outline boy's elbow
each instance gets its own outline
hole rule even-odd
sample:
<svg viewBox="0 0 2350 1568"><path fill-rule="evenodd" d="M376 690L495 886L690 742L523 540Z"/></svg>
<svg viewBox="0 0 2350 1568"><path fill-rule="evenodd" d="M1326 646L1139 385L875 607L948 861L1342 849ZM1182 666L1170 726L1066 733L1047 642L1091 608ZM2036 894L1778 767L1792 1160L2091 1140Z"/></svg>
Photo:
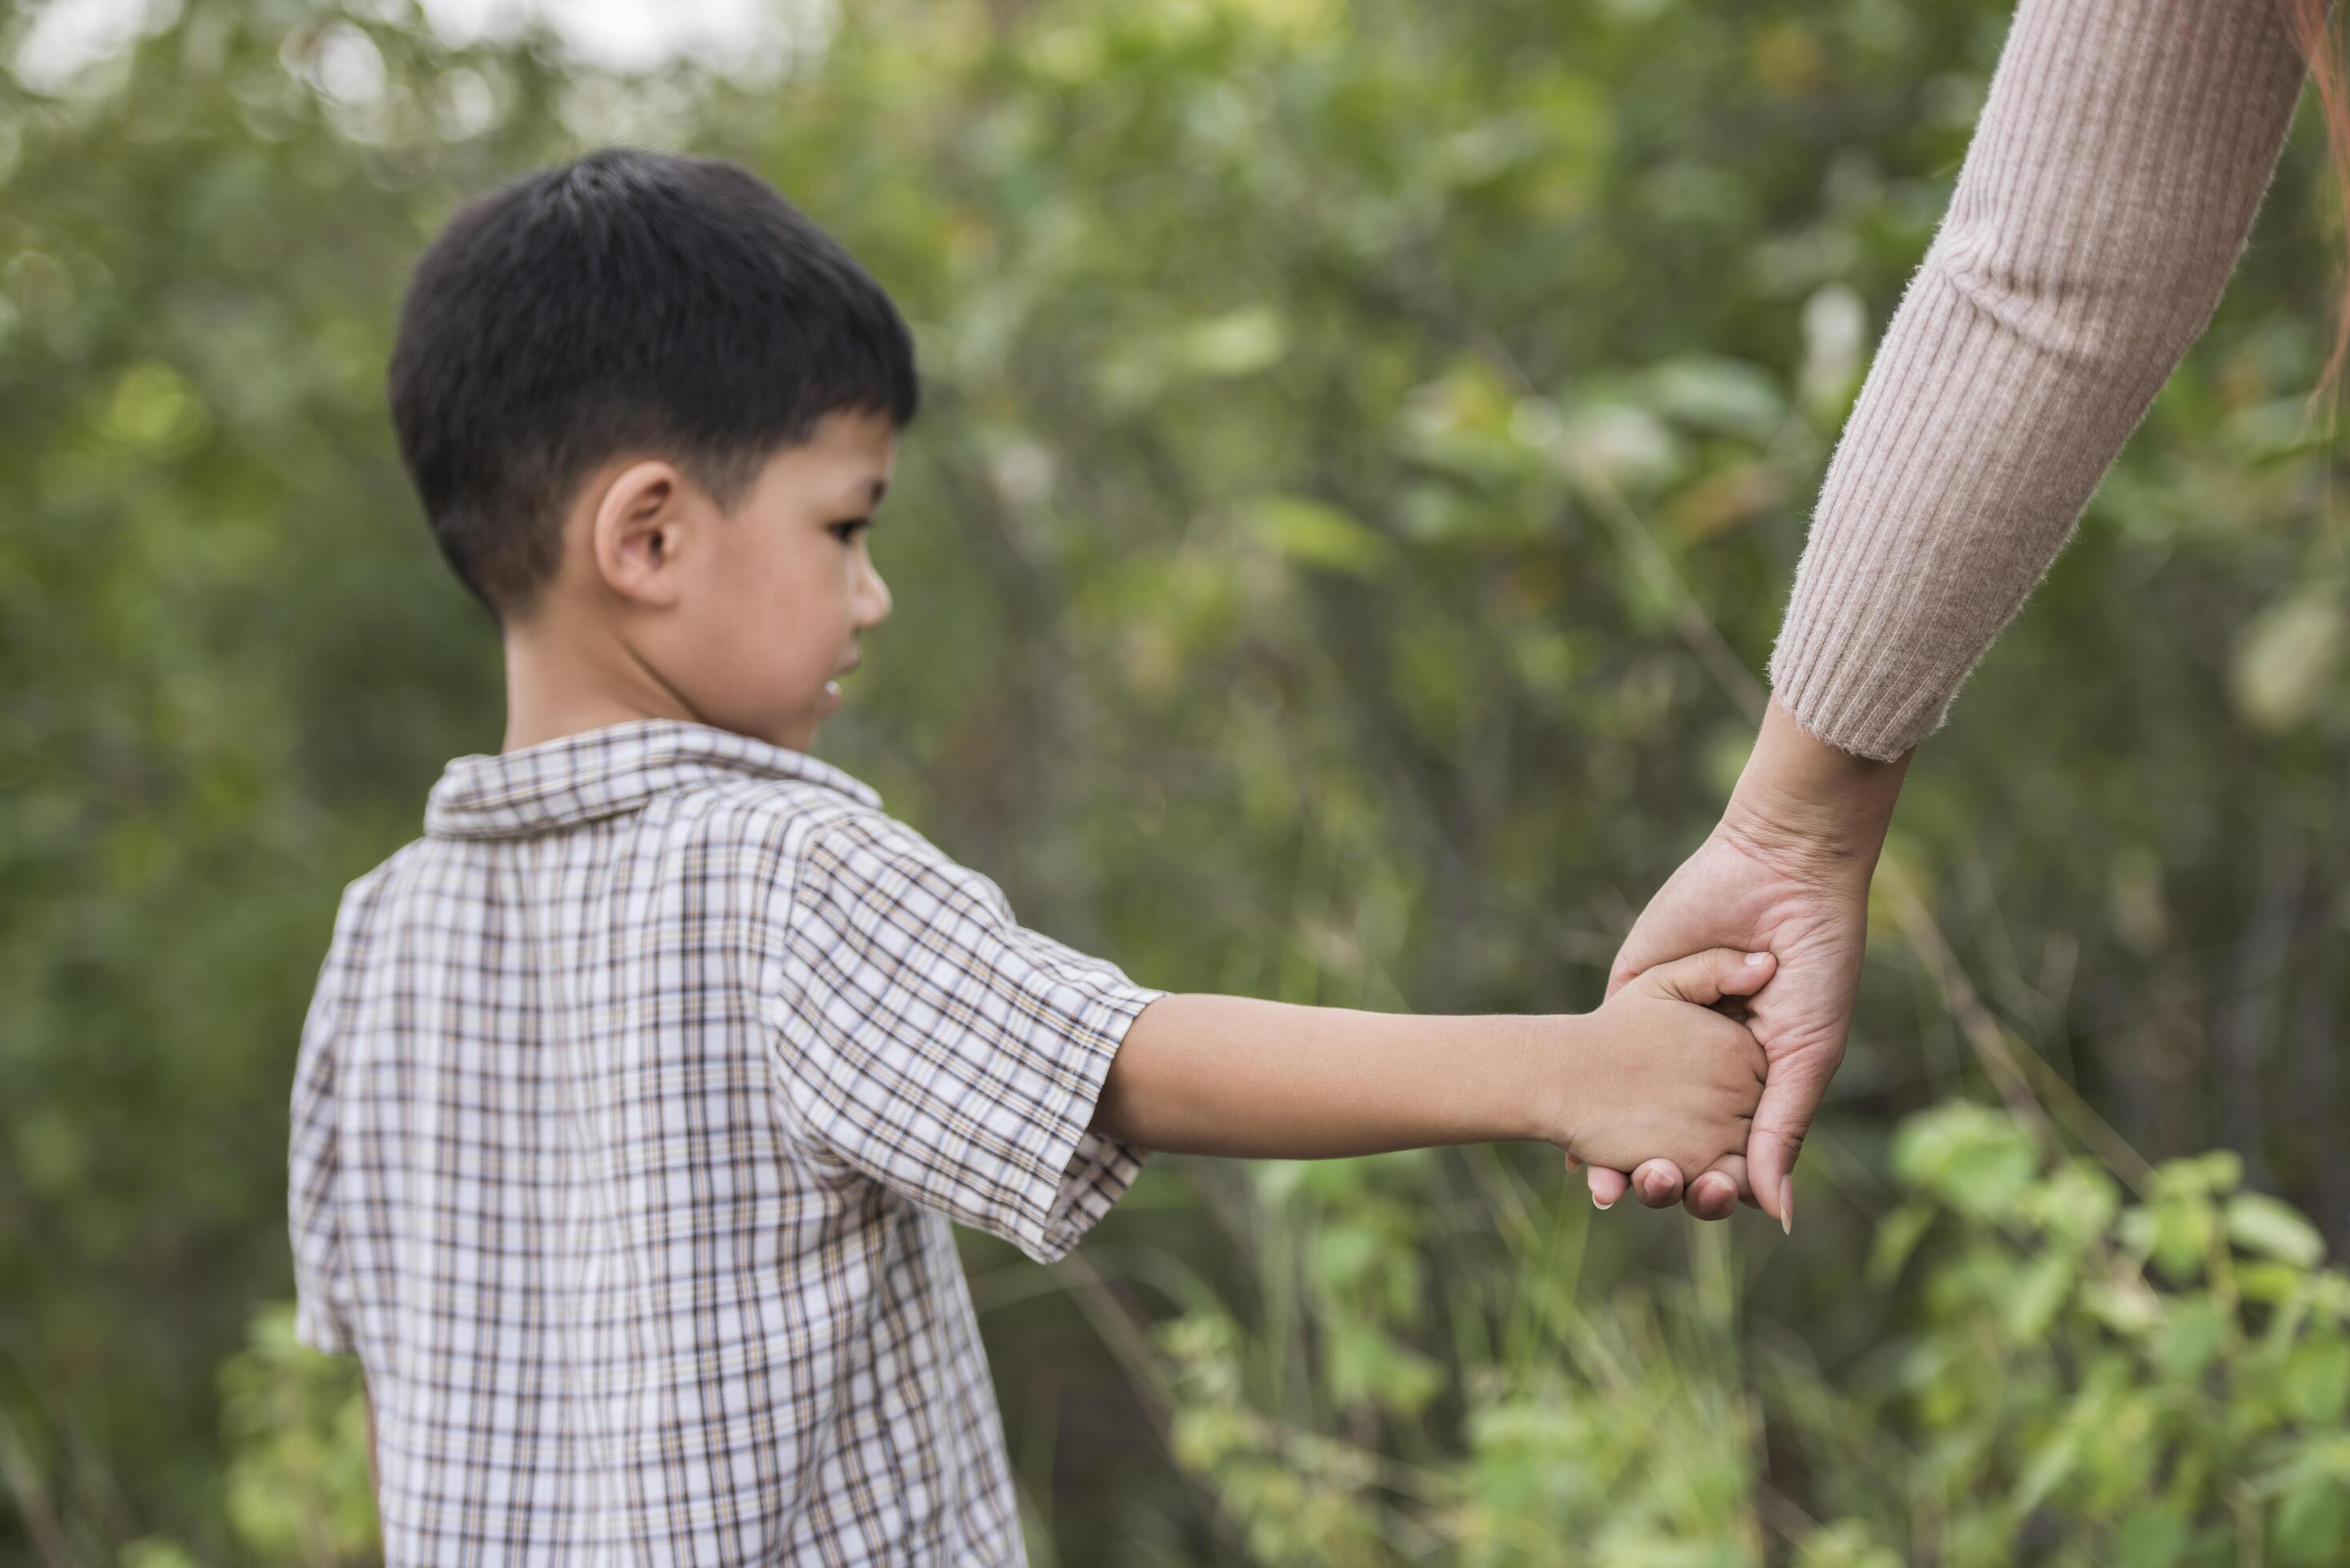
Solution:
<svg viewBox="0 0 2350 1568"><path fill-rule="evenodd" d="M1125 1059L1122 1050L1112 1063L1094 1107L1087 1131L1110 1138L1131 1142L1125 1110L1125 1086L1121 1081L1120 1063Z"/></svg>
<svg viewBox="0 0 2350 1568"><path fill-rule="evenodd" d="M1107 1137L1157 1147L1138 1124L1137 1106L1149 1103L1144 1077L1159 1053L1155 1043L1166 1024L1166 998L1147 1005L1129 1025L1112 1057L1095 1105L1088 1129Z"/></svg>

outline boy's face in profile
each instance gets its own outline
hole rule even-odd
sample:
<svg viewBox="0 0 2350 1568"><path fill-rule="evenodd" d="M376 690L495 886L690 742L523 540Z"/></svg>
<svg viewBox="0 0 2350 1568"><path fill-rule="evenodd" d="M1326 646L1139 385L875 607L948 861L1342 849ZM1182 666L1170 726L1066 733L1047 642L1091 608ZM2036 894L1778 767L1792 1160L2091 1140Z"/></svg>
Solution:
<svg viewBox="0 0 2350 1568"><path fill-rule="evenodd" d="M858 635L888 616L891 597L868 554L868 527L895 465L895 428L884 412L837 411L825 415L807 441L770 457L749 494L728 514L692 486L666 555L632 548L624 534L612 566L661 579L650 604L639 599L625 640L650 673L704 722L792 749L806 750L819 724L842 701L837 680L859 662ZM598 539L599 558L614 542Z"/></svg>

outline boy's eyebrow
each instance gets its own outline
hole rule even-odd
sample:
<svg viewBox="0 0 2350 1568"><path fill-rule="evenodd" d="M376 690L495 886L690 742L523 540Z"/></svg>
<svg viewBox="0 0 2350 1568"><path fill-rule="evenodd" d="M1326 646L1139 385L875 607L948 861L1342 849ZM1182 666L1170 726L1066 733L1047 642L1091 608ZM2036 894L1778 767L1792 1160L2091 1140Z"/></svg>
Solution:
<svg viewBox="0 0 2350 1568"><path fill-rule="evenodd" d="M878 506L888 489L888 481L877 475L868 479L864 487L865 496L862 502L849 499L855 493L853 489L843 492L842 505L869 512Z"/></svg>

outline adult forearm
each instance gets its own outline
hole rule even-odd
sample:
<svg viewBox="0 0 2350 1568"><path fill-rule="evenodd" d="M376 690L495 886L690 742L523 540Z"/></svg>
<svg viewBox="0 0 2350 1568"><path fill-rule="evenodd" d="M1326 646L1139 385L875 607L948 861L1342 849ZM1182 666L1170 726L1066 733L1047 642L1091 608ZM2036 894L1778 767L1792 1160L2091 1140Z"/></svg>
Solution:
<svg viewBox="0 0 2350 1568"><path fill-rule="evenodd" d="M1325 1158L1444 1145L1544 1137L1549 1122L1539 1102L1539 1057L1555 1045L1566 1021L1503 1016L1430 1017L1301 1006L1211 994L1187 994L1156 1000L1132 1023L1107 1075L1093 1127L1154 1150L1254 1158Z"/></svg>
<svg viewBox="0 0 2350 1568"><path fill-rule="evenodd" d="M2106 469L2211 311L2244 244L2286 132L2304 70L2277 0L2022 0L1949 213L1890 325L1829 467L1772 667L1773 687L1813 731L1850 753L1887 759L1908 749L1940 724L1953 693L2054 557Z"/></svg>

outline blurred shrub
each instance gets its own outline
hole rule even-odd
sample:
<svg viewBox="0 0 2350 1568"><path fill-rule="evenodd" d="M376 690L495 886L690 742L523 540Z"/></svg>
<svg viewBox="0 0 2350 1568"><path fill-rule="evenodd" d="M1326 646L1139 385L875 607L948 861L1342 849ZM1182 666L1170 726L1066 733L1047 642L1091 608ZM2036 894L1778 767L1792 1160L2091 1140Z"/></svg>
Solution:
<svg viewBox="0 0 2350 1568"><path fill-rule="evenodd" d="M1325 1353L1310 1401L1332 1418L1301 1428L1269 1369L1270 1351L1217 1310L1181 1314L1159 1330L1182 1401L1174 1425L1176 1459L1207 1477L1265 1564L1567 1562L1606 1568L1793 1562L1812 1568L1930 1563L1973 1568L2023 1562L2139 1568L2340 1563L2350 1544L2350 1273L2324 1263L2318 1234L2289 1207L2239 1189L2240 1162L2226 1153L2172 1162L2133 1200L2091 1160L2044 1161L2022 1122L1974 1103L1953 1103L1908 1118L1896 1136L1895 1168L1909 1195L1880 1221L1860 1284L1896 1302L1896 1330L1832 1376L1771 1324L1738 1324L1722 1274L1700 1266L1690 1285L1575 1294L1513 1259L1514 1284L1543 1327L1518 1348L1460 1362L1457 1412L1419 1463L1399 1462L1343 1440L1347 1411L1367 1401L1394 1419L1416 1418L1450 1376L1423 1381L1424 1346L1455 1339L1382 1314L1374 1289L1315 1319ZM1354 1204L1314 1216L1313 1232L1345 1239L1364 1222ZM1351 1365L1411 1369L1399 1383L1367 1387L1339 1370Z"/></svg>
<svg viewBox="0 0 2350 1568"><path fill-rule="evenodd" d="M248 1347L221 1367L224 1437L229 1452L228 1511L233 1529L244 1550L257 1560L317 1568L378 1559L375 1502L369 1468L367 1409L356 1359L318 1355L294 1340L292 1307L282 1303L257 1314L250 1326Z"/></svg>

